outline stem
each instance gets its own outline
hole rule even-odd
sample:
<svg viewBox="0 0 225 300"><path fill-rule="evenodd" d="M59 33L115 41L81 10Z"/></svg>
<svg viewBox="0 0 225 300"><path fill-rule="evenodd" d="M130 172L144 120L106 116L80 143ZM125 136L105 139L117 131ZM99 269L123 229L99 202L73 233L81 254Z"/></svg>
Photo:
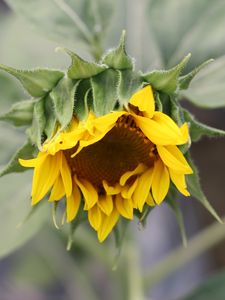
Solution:
<svg viewBox="0 0 225 300"><path fill-rule="evenodd" d="M150 287L155 285L162 280L167 277L172 273L203 253L216 245L220 242L225 239L225 227L219 223L215 222L202 231L191 239L188 243L187 248L181 247L174 250L167 256L162 260L154 266L152 267L150 271L145 274L144 282L145 286ZM222 220L225 222L225 216Z"/></svg>

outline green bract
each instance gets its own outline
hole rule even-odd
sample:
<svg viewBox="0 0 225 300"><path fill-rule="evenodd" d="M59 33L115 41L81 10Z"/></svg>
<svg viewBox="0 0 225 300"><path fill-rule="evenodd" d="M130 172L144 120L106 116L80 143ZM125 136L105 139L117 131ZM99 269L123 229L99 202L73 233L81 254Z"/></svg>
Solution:
<svg viewBox="0 0 225 300"><path fill-rule="evenodd" d="M65 129L70 123L73 116L82 121L86 118L90 110L97 116L101 116L116 110L120 110L127 107L130 97L145 85L150 84L154 90L157 110L162 111L171 116L178 125L188 121L190 132L190 142L188 146L180 147L195 171L193 175L187 175L188 189L194 197L198 199L211 213L219 222L220 219L206 198L200 187L198 173L191 160L190 154L188 149L192 141L196 141L204 135L213 136L225 136L224 131L209 127L196 121L192 115L181 107L178 98L181 94L188 95L184 90L188 89L190 82L194 77L209 61L203 64L186 75L181 74L190 58L190 53L176 66L168 70L155 70L144 74L140 71L135 71L134 60L125 51L125 35L123 31L118 47L109 51L97 62L88 62L66 48L58 48L71 57L71 64L66 72L59 70L44 69L26 70L17 70L0 64L0 69L7 72L17 78L32 99L18 102L6 113L0 116L0 120L11 123L15 126L26 126L28 140L17 152L6 167L1 171L0 176L14 172L21 172L25 170L18 163L18 157L23 158L31 157L36 150L41 148L43 142L47 139L51 139L57 128ZM172 184L166 201L175 212L185 244L186 240L182 216L176 199L177 194ZM151 208L145 207L142 214L137 215L143 224Z"/></svg>

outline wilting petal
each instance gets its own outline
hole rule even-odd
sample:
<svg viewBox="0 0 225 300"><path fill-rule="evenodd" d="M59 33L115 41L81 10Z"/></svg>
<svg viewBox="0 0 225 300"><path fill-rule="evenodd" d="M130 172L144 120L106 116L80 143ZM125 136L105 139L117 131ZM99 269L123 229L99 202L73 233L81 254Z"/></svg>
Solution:
<svg viewBox="0 0 225 300"><path fill-rule="evenodd" d="M112 230L113 228L116 224L119 218L119 214L116 208L115 207L110 215L110 216L103 215L102 218L102 222L100 228L98 230L98 238L100 242L103 242L107 237Z"/></svg>
<svg viewBox="0 0 225 300"><path fill-rule="evenodd" d="M63 153L62 152L61 162L61 166L60 170L62 178L63 183L65 188L66 196L69 197L71 195L72 191L72 184L71 171L69 167L65 157Z"/></svg>
<svg viewBox="0 0 225 300"><path fill-rule="evenodd" d="M32 187L32 205L33 205L39 202L47 193L53 185L59 175L59 172L60 164L58 164L58 160L60 159L59 155L56 154L55 156L48 155L44 161L44 162L39 165L36 166L34 170L33 182Z"/></svg>
<svg viewBox="0 0 225 300"><path fill-rule="evenodd" d="M128 219L133 219L133 204L131 199L124 199L119 193L117 196L116 194L115 204L118 211L122 216Z"/></svg>
<svg viewBox="0 0 225 300"><path fill-rule="evenodd" d="M109 195L115 195L121 192L122 190L122 186L121 188L120 184L116 184L115 186L109 186L108 184L104 179L103 182L103 186L108 196Z"/></svg>
<svg viewBox="0 0 225 300"><path fill-rule="evenodd" d="M99 228L101 224L102 218L102 214L100 209L97 204L92 207L92 208L88 210L88 219L90 223L91 226L97 231Z"/></svg>
<svg viewBox="0 0 225 300"><path fill-rule="evenodd" d="M169 173L167 169L164 165L160 159L155 162L154 167L152 183L152 194L154 199L157 204L160 204L164 199L167 194L169 189L170 181Z"/></svg>
<svg viewBox="0 0 225 300"><path fill-rule="evenodd" d="M150 119L143 117L135 115L134 116L136 124L138 125L148 139L152 142L157 145L176 145L185 144L187 141L186 131L180 129L171 118L162 113L158 112L154 114L154 118Z"/></svg>
<svg viewBox="0 0 225 300"><path fill-rule="evenodd" d="M146 117L151 118L152 118L155 110L155 103L152 89L150 85L148 85L139 91L134 94L131 98L129 102L131 104L137 107L140 111L144 112Z"/></svg>
<svg viewBox="0 0 225 300"><path fill-rule="evenodd" d="M51 191L50 197L49 198L49 202L56 201L60 200L65 194L65 190L61 175L56 179L56 180Z"/></svg>
<svg viewBox="0 0 225 300"><path fill-rule="evenodd" d="M67 222L71 222L76 216L78 212L81 200L81 194L76 184L74 184L72 193L68 198L67 196L66 206L67 218Z"/></svg>
<svg viewBox="0 0 225 300"><path fill-rule="evenodd" d="M137 179L130 185L126 185L126 186L122 188L122 192L121 193L122 197L127 199L131 199L134 192L136 188L138 183L138 179Z"/></svg>
<svg viewBox="0 0 225 300"><path fill-rule="evenodd" d="M177 188L182 194L186 196L190 196L190 194L187 189L185 178L185 175L180 173L178 173L171 169L169 169L170 177L172 181Z"/></svg>
<svg viewBox="0 0 225 300"><path fill-rule="evenodd" d="M152 184L153 168L151 168L145 172L139 177L138 182L137 188L135 190L133 196L133 201L135 206L142 212L144 204L145 203L149 193Z"/></svg>
<svg viewBox="0 0 225 300"><path fill-rule="evenodd" d="M113 203L112 196L110 195L101 195L103 196L99 196L98 203L97 203L100 208L102 211L104 213L109 216L111 213L113 209Z"/></svg>
<svg viewBox="0 0 225 300"><path fill-rule="evenodd" d="M146 166L145 165L141 163L141 164L138 165L133 171L129 171L123 174L120 179L120 183L123 187L125 185L128 179L134 175L137 175L142 173L144 173L142 172L146 170Z"/></svg>
<svg viewBox="0 0 225 300"><path fill-rule="evenodd" d="M26 159L28 160L23 159L19 159L19 163L24 167L35 167L42 164L47 157L49 155L45 154L47 153L39 152L37 157L32 159Z"/></svg>
<svg viewBox="0 0 225 300"><path fill-rule="evenodd" d="M91 183L86 180L82 179L78 179L75 175L75 181L79 187L84 197L85 202L86 206L87 211L88 210L96 204L98 200L98 195L96 190Z"/></svg>
<svg viewBox="0 0 225 300"><path fill-rule="evenodd" d="M192 174L193 172L191 168L188 163L184 157L182 153L177 147L172 145L168 146L158 146L157 144L157 150L161 158L165 165L177 172L187 174Z"/></svg>

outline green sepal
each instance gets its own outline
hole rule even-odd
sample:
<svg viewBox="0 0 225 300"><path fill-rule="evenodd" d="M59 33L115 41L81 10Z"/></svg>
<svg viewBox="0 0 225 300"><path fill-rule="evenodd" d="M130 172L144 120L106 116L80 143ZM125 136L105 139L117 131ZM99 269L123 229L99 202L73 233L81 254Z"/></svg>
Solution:
<svg viewBox="0 0 225 300"><path fill-rule="evenodd" d="M165 200L174 213L180 230L182 241L184 247L187 247L187 236L184 223L183 215L179 205L177 201L177 198L178 192L172 185L167 196Z"/></svg>
<svg viewBox="0 0 225 300"><path fill-rule="evenodd" d="M79 81L74 81L68 78L63 78L58 84L52 91L50 94L51 99L52 98L54 105L56 117L59 122L60 122L62 129L66 127L71 121L73 115L74 103L74 97L76 89L79 83Z"/></svg>
<svg viewBox="0 0 225 300"><path fill-rule="evenodd" d="M56 131L57 121L54 104L52 99L49 93L45 99L44 104L44 108L46 119L47 120L45 125L44 132L48 139L50 139Z"/></svg>
<svg viewBox="0 0 225 300"><path fill-rule="evenodd" d="M44 132L46 124L45 107L45 98L41 98L40 100L35 103L34 107L33 116L33 120L32 125L31 127L27 129L27 133L32 143L36 145L39 148L37 149L41 149L42 141L44 136Z"/></svg>
<svg viewBox="0 0 225 300"><path fill-rule="evenodd" d="M31 96L36 97L42 97L51 90L64 75L64 73L58 70L46 69L23 70L19 70L3 65L0 64L0 69L1 69L14 76L15 77L20 81L24 88Z"/></svg>
<svg viewBox="0 0 225 300"><path fill-rule="evenodd" d="M102 62L102 63L107 65L111 68L121 70L128 69L132 69L134 68L134 64L133 59L129 56L127 54L125 48L125 31L122 32L122 33L118 47L111 50L103 57Z"/></svg>
<svg viewBox="0 0 225 300"><path fill-rule="evenodd" d="M189 89L188 88L193 78L206 66L210 63L214 61L213 59L209 59L197 67L187 74L179 78L179 89L181 90L185 89Z"/></svg>
<svg viewBox="0 0 225 300"><path fill-rule="evenodd" d="M186 110L183 109L183 113L185 121L189 123L189 133L192 141L198 141L202 136L215 137L225 137L225 131L208 126L202 123L195 120L194 116Z"/></svg>
<svg viewBox="0 0 225 300"><path fill-rule="evenodd" d="M188 54L178 65L168 70L155 70L149 73L145 74L143 74L143 79L149 83L150 83L153 88L159 91L162 91L169 94L175 93L179 86L179 78L180 74L186 65L189 60L192 54Z"/></svg>
<svg viewBox="0 0 225 300"><path fill-rule="evenodd" d="M218 222L223 223L223 222L215 210L209 202L207 198L202 190L200 182L200 180L197 167L194 164L189 153L188 154L187 152L186 157L193 171L193 174L189 175L186 175L187 188L191 195L192 196L198 200L211 214Z"/></svg>
<svg viewBox="0 0 225 300"><path fill-rule="evenodd" d="M143 81L140 73L132 71L133 70L121 70L123 71L119 71L120 77L120 81L118 90L119 100L120 105L126 107L132 95L136 92L143 87Z"/></svg>
<svg viewBox="0 0 225 300"><path fill-rule="evenodd" d="M162 102L160 98L160 94L157 92L155 92L155 98L154 96L156 106L156 110L160 112L163 112L163 107Z"/></svg>
<svg viewBox="0 0 225 300"><path fill-rule="evenodd" d="M145 204L142 212L140 212L137 210L135 210L135 215L138 217L139 221L139 225L140 223L142 227L145 227L146 226L147 218L150 213L154 207L155 206L150 206L147 204Z"/></svg>
<svg viewBox="0 0 225 300"><path fill-rule="evenodd" d="M90 79L83 79L85 80L81 80L76 90L74 98L75 102L74 103L74 112L75 114L78 118L80 120L86 119L89 109L90 111L89 103L88 99L89 99L91 92L91 88Z"/></svg>
<svg viewBox="0 0 225 300"><path fill-rule="evenodd" d="M23 167L20 165L18 160L19 158L23 159L30 158L32 155L34 150L35 150L33 146L30 141L27 141L22 147L18 149L14 155L12 157L9 162L0 172L0 177L1 177L8 174L16 172L17 173L26 171L27 169Z"/></svg>
<svg viewBox="0 0 225 300"><path fill-rule="evenodd" d="M3 121L8 122L14 125L15 126L22 126L31 125L32 122L34 105L36 101L37 100L25 100L16 103L12 105L11 109L7 112L1 115L0 116L0 120Z"/></svg>
<svg viewBox="0 0 225 300"><path fill-rule="evenodd" d="M98 64L93 62L89 62L84 60L76 54L69 50L65 48L58 48L56 49L61 50L68 54L71 57L72 61L67 73L69 78L72 79L83 79L91 77L96 75L102 72L107 69L107 66L106 65Z"/></svg>
<svg viewBox="0 0 225 300"><path fill-rule="evenodd" d="M98 75L91 78L91 82L93 94L93 105L94 113L98 116L104 115L112 111L114 108L118 100L118 94L117 92L120 78L118 72L112 69L109 69Z"/></svg>

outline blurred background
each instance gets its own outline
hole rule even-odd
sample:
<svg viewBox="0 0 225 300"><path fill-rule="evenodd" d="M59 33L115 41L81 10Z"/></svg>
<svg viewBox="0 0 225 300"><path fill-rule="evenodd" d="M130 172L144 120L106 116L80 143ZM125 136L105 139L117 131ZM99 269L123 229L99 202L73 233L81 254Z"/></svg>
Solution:
<svg viewBox="0 0 225 300"><path fill-rule="evenodd" d="M69 64L69 59L61 53L55 53L54 49L58 46L66 46L84 58L91 59L95 51L75 28L74 11L92 32L98 42L98 47L103 50L117 45L122 29L127 30L127 52L136 59L136 68L145 71L157 68L167 68L177 64L187 53L192 52L192 58L186 72L210 58L217 59L215 65L203 72L203 77L198 77L191 87L189 94L184 94L182 104L192 112L198 120L211 126L225 130L225 58L225 1L217 0L212 3L208 0L142 0L105 1L101 0L36 1L32 0L4 1L0 0L0 63L17 68L51 67L65 69ZM49 207L44 205L29 218L25 225L21 224L29 213L30 201L29 196L32 172L8 175L0 179L0 199L1 203L0 220L0 300L51 300L60 300L131 299L124 290L125 283L123 269L130 267L120 259L116 262L117 251L111 240L103 245L99 245L94 234L83 226L76 233L73 248L69 254L66 250L66 227L59 231L54 228ZM133 222L132 229L142 270L150 270L153 265L181 243L180 233L173 212L164 204L151 211L145 230L140 229L137 221ZM186 296L199 284L218 271L225 269L225 241L156 285L150 290L146 288L146 299L158 300L199 299L209 299ZM209 200L222 217L225 212L225 140L204 138L199 142L192 145L192 154L195 162L199 168L202 186ZM215 220L195 199L180 198L179 202L183 211L188 239ZM24 128L19 129L1 122L0 127L0 166L5 165L15 151L25 140ZM0 71L0 114L4 113L15 101L29 99L17 81ZM216 300L225 299L225 293L221 295ZM67 11L68 7L72 8L72 13ZM188 96L191 102L184 99Z"/></svg>

